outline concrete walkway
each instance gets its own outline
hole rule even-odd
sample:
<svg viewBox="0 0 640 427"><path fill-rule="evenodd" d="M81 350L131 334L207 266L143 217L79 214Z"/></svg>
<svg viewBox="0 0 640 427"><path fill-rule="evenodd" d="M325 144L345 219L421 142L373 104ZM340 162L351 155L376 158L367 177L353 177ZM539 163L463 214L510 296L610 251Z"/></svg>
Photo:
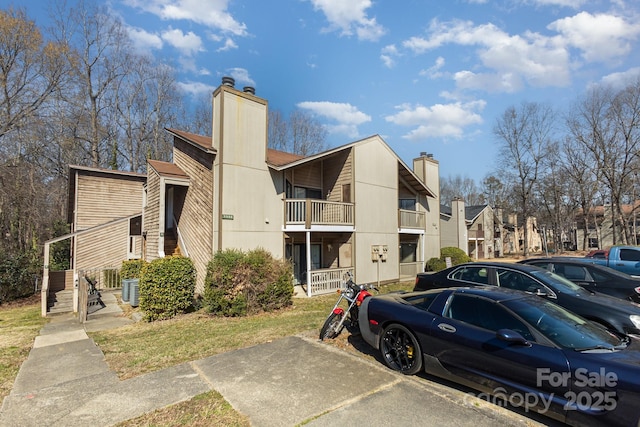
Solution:
<svg viewBox="0 0 640 427"><path fill-rule="evenodd" d="M255 346L194 361L122 381L106 366L103 353L84 331L116 327L132 322L115 311L109 315L97 317L83 326L71 315L56 316L43 328L16 379L11 393L5 400L0 411L0 426L109 426L184 400L213 389L219 392L238 411L248 416L253 426L292 426L305 422L313 426L349 425L354 426L422 425L490 427L497 425L532 426L541 425L527 418L472 398L468 394L419 378L400 375L382 366L304 336L294 336Z"/></svg>

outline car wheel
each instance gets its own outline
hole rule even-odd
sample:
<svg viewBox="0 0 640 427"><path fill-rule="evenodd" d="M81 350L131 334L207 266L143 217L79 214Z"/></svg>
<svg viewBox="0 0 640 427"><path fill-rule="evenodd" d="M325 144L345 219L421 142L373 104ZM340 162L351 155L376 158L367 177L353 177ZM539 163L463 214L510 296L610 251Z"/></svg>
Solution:
<svg viewBox="0 0 640 427"><path fill-rule="evenodd" d="M419 343L411 331L402 325L394 324L385 328L382 334L380 348L382 356L386 365L390 368L407 375L413 375L420 371L423 365L422 354Z"/></svg>

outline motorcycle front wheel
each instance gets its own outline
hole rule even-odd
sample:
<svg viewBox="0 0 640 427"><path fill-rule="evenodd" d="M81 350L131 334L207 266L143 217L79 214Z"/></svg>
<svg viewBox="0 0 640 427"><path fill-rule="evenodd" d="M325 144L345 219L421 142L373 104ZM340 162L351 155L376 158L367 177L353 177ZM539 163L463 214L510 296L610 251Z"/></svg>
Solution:
<svg viewBox="0 0 640 427"><path fill-rule="evenodd" d="M336 338L341 332L344 327L344 322L339 330L335 330L342 319L342 316L335 313L331 313L324 323L321 329L319 337L320 340ZM345 323L348 321L346 319Z"/></svg>

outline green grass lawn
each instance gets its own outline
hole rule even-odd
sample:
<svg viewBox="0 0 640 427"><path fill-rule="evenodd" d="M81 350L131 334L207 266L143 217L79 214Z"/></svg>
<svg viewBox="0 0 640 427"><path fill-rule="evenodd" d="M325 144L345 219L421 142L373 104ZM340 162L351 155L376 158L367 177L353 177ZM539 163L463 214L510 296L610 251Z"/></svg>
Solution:
<svg viewBox="0 0 640 427"><path fill-rule="evenodd" d="M46 323L46 319L41 317L40 295L19 302L11 303L0 306L0 402L8 395L11 390L17 374L21 365L27 357L35 339L43 325Z"/></svg>

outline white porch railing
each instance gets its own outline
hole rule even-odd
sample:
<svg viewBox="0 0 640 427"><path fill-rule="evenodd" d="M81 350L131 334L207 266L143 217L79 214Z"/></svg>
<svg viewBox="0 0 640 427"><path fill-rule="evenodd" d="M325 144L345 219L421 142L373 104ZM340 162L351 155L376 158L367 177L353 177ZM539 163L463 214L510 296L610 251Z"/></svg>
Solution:
<svg viewBox="0 0 640 427"><path fill-rule="evenodd" d="M304 199L287 199L285 202L285 216L287 224L305 224L305 228L310 228L311 225L354 225L354 203L333 202L324 200Z"/></svg>
<svg viewBox="0 0 640 427"><path fill-rule="evenodd" d="M399 209L398 213L399 219L399 228L406 228L425 229L425 212L420 212L411 210Z"/></svg>
<svg viewBox="0 0 640 427"><path fill-rule="evenodd" d="M319 295L334 292L343 287L344 279L346 273L349 272L353 274L353 267L348 268L328 269L315 270L311 271L311 295Z"/></svg>

